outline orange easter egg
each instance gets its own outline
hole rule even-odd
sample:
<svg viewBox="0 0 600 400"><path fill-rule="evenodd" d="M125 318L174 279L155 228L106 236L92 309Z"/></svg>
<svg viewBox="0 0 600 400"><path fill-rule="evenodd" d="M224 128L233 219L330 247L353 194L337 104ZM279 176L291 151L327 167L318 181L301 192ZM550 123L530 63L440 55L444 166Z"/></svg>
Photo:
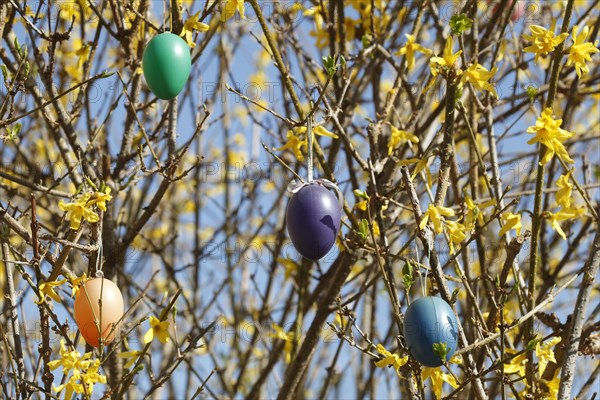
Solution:
<svg viewBox="0 0 600 400"><path fill-rule="evenodd" d="M76 297L74 306L75 316L75 320L83 337L88 344L95 347L99 347L101 336L104 345L110 343L115 337L119 329L120 321L124 313L124 307L123 298L121 292L115 283L107 279L101 278L96 278L85 282L79 290Z"/></svg>

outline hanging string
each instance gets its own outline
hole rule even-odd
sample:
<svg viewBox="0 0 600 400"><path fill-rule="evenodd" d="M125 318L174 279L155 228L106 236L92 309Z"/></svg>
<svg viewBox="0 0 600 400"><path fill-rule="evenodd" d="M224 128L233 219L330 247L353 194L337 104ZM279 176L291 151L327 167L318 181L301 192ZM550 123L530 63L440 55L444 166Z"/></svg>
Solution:
<svg viewBox="0 0 600 400"><path fill-rule="evenodd" d="M165 28L165 24L166 22L165 18L166 14L166 1L168 0L163 0L162 4L163 6L162 23L163 30Z"/></svg>
<svg viewBox="0 0 600 400"><path fill-rule="evenodd" d="M419 249L417 244L415 244L415 249L417 261L417 269L419 276L420 284L423 298L424 296L425 298L426 288L426 282L421 271L421 265L420 258Z"/></svg>
<svg viewBox="0 0 600 400"><path fill-rule="evenodd" d="M423 287L423 294L424 298L427 294L426 293L427 281L429 269L427 268L425 268L425 275L423 281L424 282ZM428 245L427 258L427 259L430 265L431 265L430 260L430 248Z"/></svg>
<svg viewBox="0 0 600 400"><path fill-rule="evenodd" d="M334 191L337 197L340 209L342 209L344 205L344 197L342 192L336 184L324 178L314 179L314 159L313 152L314 142L313 121L313 117L311 114L307 119L307 181L305 182L296 174L295 174L300 180L293 179L287 186L287 191L293 194L297 193L305 186L316 183L326 188ZM312 100L310 105L314 107Z"/></svg>
<svg viewBox="0 0 600 400"><path fill-rule="evenodd" d="M83 177L82 181L84 192L88 192L88 185L85 173L82 165L82 161L81 154L78 150L77 155L77 168L81 174L82 178Z"/></svg>
<svg viewBox="0 0 600 400"><path fill-rule="evenodd" d="M307 130L308 152L308 158L307 162L308 174L308 181L310 184L313 180L313 139L312 120L312 116L308 118L307 125Z"/></svg>
<svg viewBox="0 0 600 400"><path fill-rule="evenodd" d="M173 28L173 17L172 13L173 11L173 7L174 5L172 3L174 0L171 0L171 2L169 9L170 25L169 32L171 32L172 34Z"/></svg>
<svg viewBox="0 0 600 400"><path fill-rule="evenodd" d="M102 239L100 235L98 247L99 245L99 248L97 254L96 267L95 276L98 278L102 278L104 277L102 269L103 267L102 261L103 257L102 258L103 252L103 250Z"/></svg>

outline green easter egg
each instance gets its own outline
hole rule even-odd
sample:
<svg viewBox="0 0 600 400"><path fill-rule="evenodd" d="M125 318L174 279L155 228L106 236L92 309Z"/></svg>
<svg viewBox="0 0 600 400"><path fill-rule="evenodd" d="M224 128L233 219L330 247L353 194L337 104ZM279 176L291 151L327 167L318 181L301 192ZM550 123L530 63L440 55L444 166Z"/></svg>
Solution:
<svg viewBox="0 0 600 400"><path fill-rule="evenodd" d="M144 51L142 66L145 79L152 92L160 99L168 100L177 96L184 87L189 77L191 69L191 61L190 48L182 38L172 33L167 32L158 35L151 39Z"/></svg>

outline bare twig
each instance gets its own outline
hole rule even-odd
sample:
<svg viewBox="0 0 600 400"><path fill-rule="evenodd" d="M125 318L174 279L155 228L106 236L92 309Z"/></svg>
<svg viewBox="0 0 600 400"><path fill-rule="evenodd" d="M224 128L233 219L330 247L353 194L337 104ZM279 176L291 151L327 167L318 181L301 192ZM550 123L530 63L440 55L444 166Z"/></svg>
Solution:
<svg viewBox="0 0 600 400"><path fill-rule="evenodd" d="M18 379L16 379L16 395L18 399L23 393L23 398L27 398L24 392L23 380L25 377L24 362L19 320L17 312L17 303L14 282L14 271L11 264L8 244L2 240L2 252L5 269L6 279L8 291L9 312L15 352L18 375Z"/></svg>
<svg viewBox="0 0 600 400"><path fill-rule="evenodd" d="M512 322L503 332L505 334L516 328L533 317L546 306L553 301L558 294L571 285L571 283L577 279L581 273L575 274L556 290L548 295L545 300L536 305L533 309ZM458 356L467 353L487 345L498 339L501 336L502 332L497 332L483 339L456 351L454 355Z"/></svg>
<svg viewBox="0 0 600 400"><path fill-rule="evenodd" d="M594 281L600 266L600 231L597 230L592 248L591 253L583 268L583 280L576 301L570 326L568 328L569 333L568 338L566 354L561 372L561 378L558 397L560 399L567 399L571 398L572 385L574 376L574 372L580 344L580 340L585 319L587 305L590 300L591 293L593 288Z"/></svg>

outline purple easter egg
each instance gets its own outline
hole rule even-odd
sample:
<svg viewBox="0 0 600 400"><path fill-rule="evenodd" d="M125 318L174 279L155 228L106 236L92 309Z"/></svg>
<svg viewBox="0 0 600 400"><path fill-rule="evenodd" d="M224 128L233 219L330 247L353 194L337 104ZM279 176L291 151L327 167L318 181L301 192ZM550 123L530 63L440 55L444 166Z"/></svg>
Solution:
<svg viewBox="0 0 600 400"><path fill-rule="evenodd" d="M458 340L458 323L455 315L449 304L441 298L434 296L426 296L418 299L410 304L405 314L403 331L406 344L411 355L424 366L431 367L438 367L443 364L440 356L434 352L433 347L434 343L446 343L448 351L446 361L452 356L456 349Z"/></svg>
<svg viewBox="0 0 600 400"><path fill-rule="evenodd" d="M334 245L341 221L341 212L337 197L328 189L316 182L303 187L293 195L288 204L286 215L287 230L295 247L301 255L308 259L317 260L326 255Z"/></svg>

